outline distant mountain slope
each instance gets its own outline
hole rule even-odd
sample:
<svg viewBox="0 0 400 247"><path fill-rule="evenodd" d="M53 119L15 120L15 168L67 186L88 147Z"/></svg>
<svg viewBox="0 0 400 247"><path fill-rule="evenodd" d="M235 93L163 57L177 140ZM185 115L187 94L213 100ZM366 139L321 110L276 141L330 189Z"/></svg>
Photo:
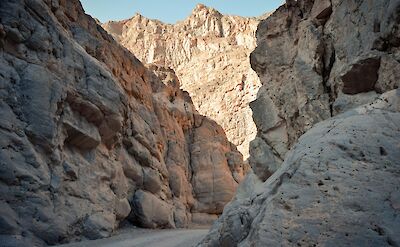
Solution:
<svg viewBox="0 0 400 247"><path fill-rule="evenodd" d="M255 97L260 85L258 77L250 67L248 55L255 47L255 31L260 19L225 15L212 8L199 4L188 18L173 25L163 23L157 20L152 20L138 14L130 19L118 22L110 22L103 24L104 28L144 63L156 63L174 68L182 84L182 88L189 92L199 112L213 119L222 125L230 141L234 143L247 159L249 142L255 137L256 129L251 116L251 111L248 105Z"/></svg>

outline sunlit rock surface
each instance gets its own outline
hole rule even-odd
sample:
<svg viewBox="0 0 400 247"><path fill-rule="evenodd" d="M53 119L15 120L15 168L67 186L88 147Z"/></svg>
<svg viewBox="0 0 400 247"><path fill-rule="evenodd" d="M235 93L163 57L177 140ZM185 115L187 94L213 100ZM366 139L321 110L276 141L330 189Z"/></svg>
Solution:
<svg viewBox="0 0 400 247"><path fill-rule="evenodd" d="M154 63L164 65L174 69L182 83L182 88L190 93L194 104L201 114L213 119L223 127L230 141L237 146L247 159L249 142L255 137L256 129L251 117L251 111L248 105L255 97L260 85L258 77L250 67L248 55L255 47L255 31L260 19L226 15L221 14L217 10L199 4L187 18L173 25L163 23L157 20L152 20L138 14L127 20L116 22L108 22L102 25L118 41L145 63Z"/></svg>

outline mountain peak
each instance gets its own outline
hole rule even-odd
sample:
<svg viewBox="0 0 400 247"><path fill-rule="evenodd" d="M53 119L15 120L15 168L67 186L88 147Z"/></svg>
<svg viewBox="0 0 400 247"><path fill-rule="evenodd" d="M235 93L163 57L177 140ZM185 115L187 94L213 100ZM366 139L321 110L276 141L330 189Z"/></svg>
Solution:
<svg viewBox="0 0 400 247"><path fill-rule="evenodd" d="M210 13L221 14L220 12L215 9L211 7L209 7L203 4L200 3L196 5L192 12L193 15L195 15L199 13L203 13L210 14Z"/></svg>
<svg viewBox="0 0 400 247"><path fill-rule="evenodd" d="M194 9L195 10L200 10L205 8L209 8L207 6L201 3L200 3L196 5Z"/></svg>

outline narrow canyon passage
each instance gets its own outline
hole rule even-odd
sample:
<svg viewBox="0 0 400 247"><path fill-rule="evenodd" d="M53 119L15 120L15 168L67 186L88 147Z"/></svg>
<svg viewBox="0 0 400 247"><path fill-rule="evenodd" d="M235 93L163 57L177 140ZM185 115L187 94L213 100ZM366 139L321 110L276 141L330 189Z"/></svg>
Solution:
<svg viewBox="0 0 400 247"><path fill-rule="evenodd" d="M177 247L214 247L315 246L400 247L400 0L287 0L274 11L259 17L246 17L224 14L213 8L198 3L187 18L174 24L166 24L137 14L127 20L102 22L86 14L80 0L0 0L0 247L88 246Z"/></svg>
<svg viewBox="0 0 400 247"><path fill-rule="evenodd" d="M102 27L141 61L145 64L154 64L173 68L181 83L181 88L189 93L196 108L202 114L212 119L222 126L229 141L233 143L243 155L246 160L249 156L249 143L256 136L257 130L252 118L252 113L248 103L256 99L257 91L261 85L257 74L250 68L249 55L254 50L256 43L255 31L260 20L266 17L271 13L267 13L261 17L246 17L224 14L213 8L198 3L187 18L172 25L137 14L129 19L118 21L110 21L103 23Z"/></svg>

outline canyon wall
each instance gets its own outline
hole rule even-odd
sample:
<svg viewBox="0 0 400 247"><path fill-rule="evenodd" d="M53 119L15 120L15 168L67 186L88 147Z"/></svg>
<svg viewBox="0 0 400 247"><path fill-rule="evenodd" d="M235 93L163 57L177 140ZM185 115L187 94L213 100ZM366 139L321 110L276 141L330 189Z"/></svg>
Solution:
<svg viewBox="0 0 400 247"><path fill-rule="evenodd" d="M352 108L373 101L379 94L398 87L400 83L400 59L398 35L398 1L373 1L363 2L351 1L345 2L325 0L316 1L289 1L269 18L261 22L257 30L257 47L250 56L252 68L258 73L262 84L257 99L251 103L258 134L250 149L254 153L252 162L258 166L270 166L272 173L284 158L286 153L303 133L319 122ZM274 156L273 162L266 164L267 159L257 159L270 154Z"/></svg>
<svg viewBox="0 0 400 247"><path fill-rule="evenodd" d="M122 47L91 18L85 14L78 0L1 0L0 5L0 154L0 245L13 246L37 246L67 242L87 238L91 239L109 236L123 220L128 220L139 226L154 228L186 227L192 224L206 224L215 219L232 196L245 173L242 156L235 146L228 141L221 126L197 112L187 92L181 90L179 81L172 69L150 64L147 68L128 51Z"/></svg>
<svg viewBox="0 0 400 247"><path fill-rule="evenodd" d="M225 207L223 215L216 221L208 235L198 246L396 246L400 244L398 219L400 196L398 175L400 171L400 89L400 69L400 0L378 1L301 0L295 1L289 0L268 18L260 23L257 30L257 47L252 53L250 58L252 67L259 75L262 85L255 101L251 103L254 120L257 126L257 137L250 145L250 164L253 170L239 187L235 198Z"/></svg>
<svg viewBox="0 0 400 247"><path fill-rule="evenodd" d="M109 22L102 25L118 41L127 48L143 62L163 65L174 69L182 83L182 88L189 92L197 109L200 113L213 119L223 127L230 141L236 145L246 158L248 157L248 144L255 137L256 129L251 117L251 111L249 104L255 97L260 85L258 77L250 67L248 55L255 47L255 32L259 20L255 18L247 18L236 16L223 15L216 10L199 4L188 18L173 25L163 23L157 20L152 20L138 14L130 19L118 22Z"/></svg>

